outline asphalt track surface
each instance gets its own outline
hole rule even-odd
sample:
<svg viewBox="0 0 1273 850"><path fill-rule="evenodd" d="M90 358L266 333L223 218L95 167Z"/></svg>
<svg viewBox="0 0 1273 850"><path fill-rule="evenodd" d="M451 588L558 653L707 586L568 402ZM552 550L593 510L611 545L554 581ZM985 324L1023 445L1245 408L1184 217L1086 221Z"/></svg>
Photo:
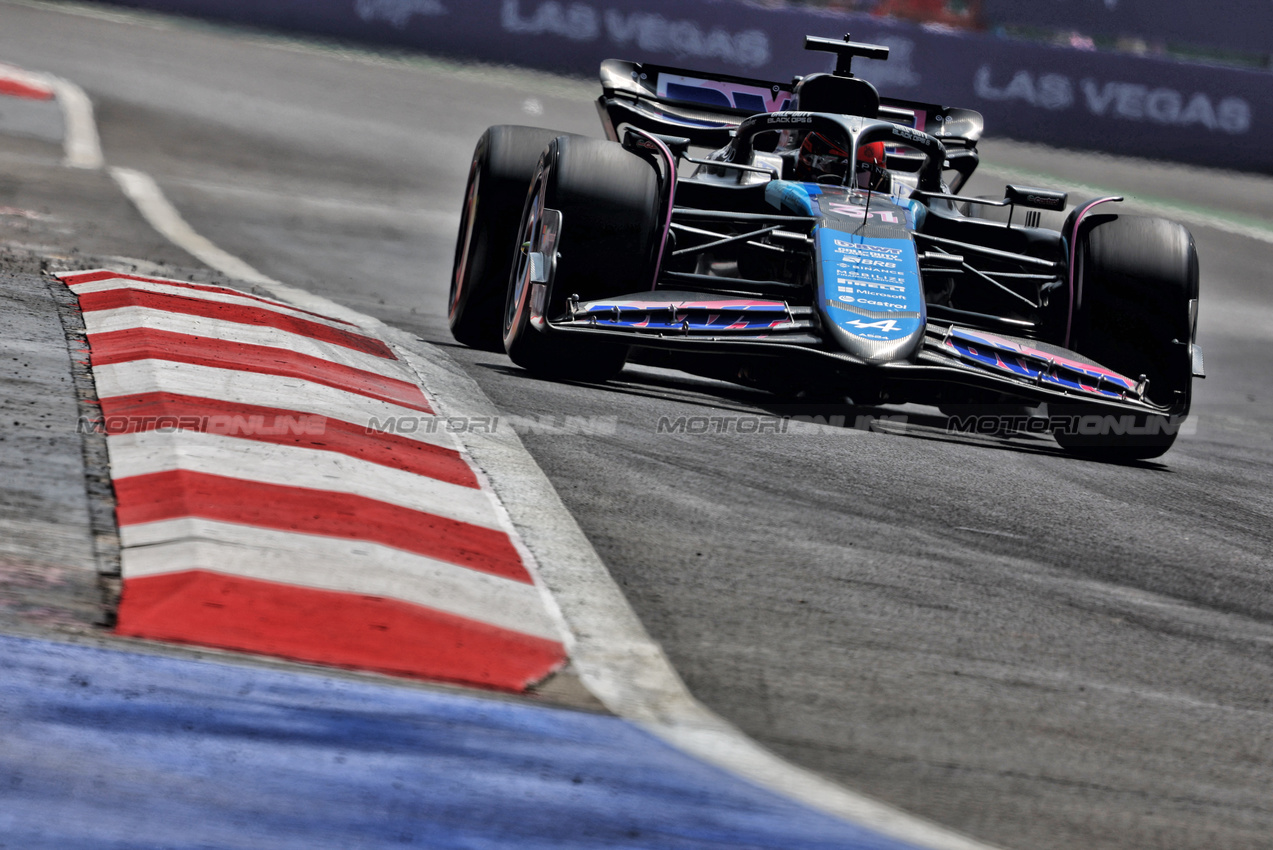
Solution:
<svg viewBox="0 0 1273 850"><path fill-rule="evenodd" d="M107 163L148 171L196 230L264 272L446 345L498 406L509 414L614 417L614 434L587 436L523 435L523 440L696 697L772 750L846 785L981 839L1014 848L1253 848L1273 845L1273 591L1269 439L1273 432L1273 300L1266 275L1273 243L1194 222L1204 274L1200 336L1210 377L1195 389L1195 426L1161 462L1118 467L1066 458L1047 439L950 436L932 409L849 412L905 414L908 427L803 429L787 434L659 434L663 416L766 416L793 410L770 396L639 366L604 387L535 381L498 356L454 347L445 328L444 301L467 162L475 139L491 123L527 123L598 135L592 84L524 72L472 69L424 60L388 60L153 18L77 15L0 2L0 59L74 79L93 97ZM1230 210L1258 232L1273 233L1273 181L1263 177L1179 169L992 141L983 146L987 163L1172 201L1195 211ZM184 262L102 192L95 243L117 241L120 253ZM1003 182L988 174L971 189L991 193ZM21 190L0 185L0 206Z"/></svg>

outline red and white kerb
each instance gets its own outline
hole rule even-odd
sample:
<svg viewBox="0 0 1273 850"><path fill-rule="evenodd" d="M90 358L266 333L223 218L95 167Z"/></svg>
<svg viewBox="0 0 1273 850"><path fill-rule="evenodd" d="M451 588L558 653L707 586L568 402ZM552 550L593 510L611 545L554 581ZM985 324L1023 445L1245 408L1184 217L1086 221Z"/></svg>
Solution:
<svg viewBox="0 0 1273 850"><path fill-rule="evenodd" d="M29 72L15 66L0 63L0 96L13 97L34 100L53 100L56 93L43 76Z"/></svg>
<svg viewBox="0 0 1273 850"><path fill-rule="evenodd" d="M560 667L566 656L560 633L501 518L492 493L484 489L452 434L438 427L433 406L392 350L354 325L228 288L100 271L59 274L80 299L104 421L122 544L123 591L116 630L123 635L225 648L408 676L521 690ZM383 433L368 424L391 420L417 423L408 433Z"/></svg>

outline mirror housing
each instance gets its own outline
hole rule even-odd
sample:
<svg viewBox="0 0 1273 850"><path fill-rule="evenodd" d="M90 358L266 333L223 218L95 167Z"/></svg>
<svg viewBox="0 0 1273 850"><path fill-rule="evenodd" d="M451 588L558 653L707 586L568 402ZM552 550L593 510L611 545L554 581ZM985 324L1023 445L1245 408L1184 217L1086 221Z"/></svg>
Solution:
<svg viewBox="0 0 1273 850"><path fill-rule="evenodd" d="M1068 193L1030 187L1019 186L1010 184L1005 187L1004 201L1010 205L1059 212L1064 211L1067 205Z"/></svg>
<svg viewBox="0 0 1273 850"><path fill-rule="evenodd" d="M678 161L687 154L692 141L689 138L652 133L650 134L666 145L673 156ZM630 127L626 130L622 143L627 150L644 150L650 152L657 152L657 146L646 137Z"/></svg>

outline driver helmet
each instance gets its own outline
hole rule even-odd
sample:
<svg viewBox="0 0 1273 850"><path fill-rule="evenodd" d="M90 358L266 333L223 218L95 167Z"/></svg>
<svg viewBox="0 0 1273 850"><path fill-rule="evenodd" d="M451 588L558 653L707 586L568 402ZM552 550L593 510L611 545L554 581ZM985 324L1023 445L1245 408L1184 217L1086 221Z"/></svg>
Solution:
<svg viewBox="0 0 1273 850"><path fill-rule="evenodd" d="M806 182L845 184L848 171L849 152L820 133L814 131L807 134L801 144L795 171L795 179ZM879 189L883 178L888 177L885 168L885 145L882 141L859 146L857 154L858 186Z"/></svg>

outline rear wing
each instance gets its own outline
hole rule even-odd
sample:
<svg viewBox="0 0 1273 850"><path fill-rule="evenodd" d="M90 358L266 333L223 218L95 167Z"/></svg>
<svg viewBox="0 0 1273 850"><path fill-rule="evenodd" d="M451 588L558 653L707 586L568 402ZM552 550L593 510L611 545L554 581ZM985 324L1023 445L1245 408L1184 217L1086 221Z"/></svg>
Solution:
<svg viewBox="0 0 1273 850"><path fill-rule="evenodd" d="M612 59L604 60L599 71L603 92L597 103L604 130L611 140L620 141L625 124L660 135L688 138L693 146L717 149L728 145L735 129L746 118L756 114L790 110L799 78L783 83L726 75L707 75L697 71ZM961 185L977 166L976 145L984 130L984 118L975 110L883 97L878 118L936 136L947 147L948 157L946 167L959 172Z"/></svg>
<svg viewBox="0 0 1273 850"><path fill-rule="evenodd" d="M793 86L740 77L721 75L707 77L700 72L608 58L602 62L600 74L603 93L597 105L607 136L612 140L619 141L624 123L656 134L685 137L696 147L719 148L729 143L733 131L745 118L758 113L783 111L789 108L793 97Z"/></svg>

